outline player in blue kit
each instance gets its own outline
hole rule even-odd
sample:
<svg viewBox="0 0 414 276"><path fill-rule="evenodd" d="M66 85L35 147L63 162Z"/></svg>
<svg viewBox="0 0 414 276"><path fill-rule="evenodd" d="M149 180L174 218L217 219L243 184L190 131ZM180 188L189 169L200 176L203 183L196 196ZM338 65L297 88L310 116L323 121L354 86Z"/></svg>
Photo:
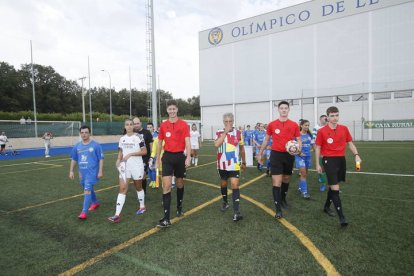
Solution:
<svg viewBox="0 0 414 276"><path fill-rule="evenodd" d="M262 123L260 123L258 127L260 128L254 132L253 137L253 145L255 146L256 150L256 156L259 154L260 148L263 142L266 135L266 132ZM258 163L257 168L260 172L262 169L262 165Z"/></svg>
<svg viewBox="0 0 414 276"><path fill-rule="evenodd" d="M270 163L270 159L272 148L273 141L271 136L270 138L267 145L266 150L265 148L266 163L267 171L266 169L266 174L269 178L271 176L270 171L271 164Z"/></svg>
<svg viewBox="0 0 414 276"><path fill-rule="evenodd" d="M314 140L310 131L309 130L310 124L308 120L301 120L300 125L300 135L302 143L302 147L301 154L296 156L295 157L296 168L299 169L300 173L299 187L298 190L302 195L304 199L309 199L310 197L308 190L307 179L308 169L312 166L311 155L311 150L314 146Z"/></svg>
<svg viewBox="0 0 414 276"><path fill-rule="evenodd" d="M243 131L244 143L244 145L248 146L252 146L253 135L254 131L250 129L251 127L252 126L248 125L246 126L246 130Z"/></svg>
<svg viewBox="0 0 414 276"><path fill-rule="evenodd" d="M73 148L71 154L71 159L69 177L72 181L74 178L74 168L78 163L80 184L84 190L84 201L82 210L78 218L81 219L87 219L87 211L93 211L101 205L97 200L94 190L94 185L98 183L99 179L103 177L103 163L104 155L100 144L90 138L90 129L87 125L80 128L80 134L82 141L76 144Z"/></svg>

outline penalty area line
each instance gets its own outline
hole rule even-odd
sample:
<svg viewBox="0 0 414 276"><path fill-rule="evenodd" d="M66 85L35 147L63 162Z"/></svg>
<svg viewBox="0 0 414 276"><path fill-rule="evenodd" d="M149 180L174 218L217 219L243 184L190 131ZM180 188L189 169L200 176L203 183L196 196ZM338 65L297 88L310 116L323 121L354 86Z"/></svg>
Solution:
<svg viewBox="0 0 414 276"><path fill-rule="evenodd" d="M299 240L308 250L313 256L316 261L320 264L322 268L326 271L327 275L339 275L339 273L333 265L313 243L307 236L284 218L277 220L299 239ZM239 196L260 208L273 217L275 216L275 212L263 204L243 194ZM215 188L219 188L219 186L209 183L197 180L187 179L188 181L204 185L210 187ZM265 173L251 180L240 186L240 189L247 186L264 177ZM231 194L231 191L228 192Z"/></svg>
<svg viewBox="0 0 414 276"><path fill-rule="evenodd" d="M131 239L124 242L116 246L111 248L100 254L72 268L58 275L73 275L84 270L105 258L117 253L130 246L154 234L155 234L161 230L161 228L154 227L149 230L136 236ZM184 215L180 217L176 217L171 220L171 224L175 224L191 215L220 200L221 200L222 196L218 196L184 213Z"/></svg>
<svg viewBox="0 0 414 276"><path fill-rule="evenodd" d="M77 195L76 195L68 197L55 200L39 204L28 206L14 210L9 211L5 211L6 214L9 214L18 212L30 209L44 206L59 202L68 200L79 197L81 197L85 194L79 194ZM115 188L115 187L119 187L119 185L116 185L97 190L94 192L100 192Z"/></svg>
<svg viewBox="0 0 414 276"><path fill-rule="evenodd" d="M6 172L0 173L0 175L17 174L15 173L29 172L34 171L47 170L59 167L63 167L63 165L52 165L54 166L50 166L42 168L32 169L26 170L22 170L10 172Z"/></svg>
<svg viewBox="0 0 414 276"><path fill-rule="evenodd" d="M292 224L283 218L278 220L281 224L297 237L300 241L308 250L312 254L314 258L322 267L326 271L327 275L340 275L339 273L333 265L313 243L307 236ZM274 218L275 216L275 212L263 204L245 195L241 194L241 197L246 200L263 210Z"/></svg>
<svg viewBox="0 0 414 276"><path fill-rule="evenodd" d="M84 270L105 258L117 253L130 246L160 231L160 228L154 227L147 231L138 235L133 238L118 245L78 265L58 275L73 275ZM193 214L205 208L222 199L222 195L220 195L184 213L184 215L180 217L176 217L171 220L171 224L175 224ZM259 179L265 177L265 173L249 181L241 186L245 187L253 183Z"/></svg>

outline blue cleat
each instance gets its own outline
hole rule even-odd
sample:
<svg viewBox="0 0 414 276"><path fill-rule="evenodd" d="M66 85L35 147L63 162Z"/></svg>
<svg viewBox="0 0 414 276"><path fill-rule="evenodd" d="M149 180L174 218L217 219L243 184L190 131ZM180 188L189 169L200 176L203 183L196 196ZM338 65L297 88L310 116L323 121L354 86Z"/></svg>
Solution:
<svg viewBox="0 0 414 276"><path fill-rule="evenodd" d="M141 215L145 213L146 212L146 208L144 207L145 208L141 208L137 210L136 215Z"/></svg>

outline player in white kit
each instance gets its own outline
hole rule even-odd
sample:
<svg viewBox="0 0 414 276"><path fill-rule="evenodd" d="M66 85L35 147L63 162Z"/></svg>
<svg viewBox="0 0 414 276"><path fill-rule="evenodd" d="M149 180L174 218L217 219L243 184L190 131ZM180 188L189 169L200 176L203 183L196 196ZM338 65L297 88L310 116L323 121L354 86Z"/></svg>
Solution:
<svg viewBox="0 0 414 276"><path fill-rule="evenodd" d="M192 124L190 135L191 155L191 164L194 164L192 165L197 166L198 164L198 151L200 147L201 141L201 136L199 132L197 130L196 124Z"/></svg>
<svg viewBox="0 0 414 276"><path fill-rule="evenodd" d="M133 121L128 118L125 122L126 135L122 136L119 142L118 153L118 158L116 162L116 166L119 171L119 193L117 199L115 215L107 219L110 221L116 223L120 221L120 214L124 205L128 188L128 184L131 178L133 179L136 190L139 203L139 208L136 213L138 216L146 212L145 203L145 194L142 188L142 180L144 176L144 165L142 156L146 155L147 152L144 140L138 135L133 132Z"/></svg>

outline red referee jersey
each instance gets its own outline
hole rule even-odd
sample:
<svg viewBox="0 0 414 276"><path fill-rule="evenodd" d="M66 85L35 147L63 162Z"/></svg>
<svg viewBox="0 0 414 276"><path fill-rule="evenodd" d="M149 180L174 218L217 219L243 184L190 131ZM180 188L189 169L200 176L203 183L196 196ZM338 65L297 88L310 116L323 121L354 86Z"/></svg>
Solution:
<svg viewBox="0 0 414 276"><path fill-rule="evenodd" d="M185 149L185 138L190 136L189 127L185 121L179 119L174 123L167 120L161 124L158 136L158 140L164 140L165 142L164 146L164 150L170 152L183 152Z"/></svg>
<svg viewBox="0 0 414 276"><path fill-rule="evenodd" d="M326 156L330 157L337 156L345 156L346 147L346 143L352 141L352 137L347 126L337 124L336 129L333 129L326 125L318 130L316 139L315 144L321 146L321 156Z"/></svg>
<svg viewBox="0 0 414 276"><path fill-rule="evenodd" d="M289 119L283 122L278 119L268 124L267 130L267 134L272 137L273 144L272 145L272 150L282 152L286 152L286 148L285 146L288 141L293 140L298 137L300 137L299 127L297 123Z"/></svg>

